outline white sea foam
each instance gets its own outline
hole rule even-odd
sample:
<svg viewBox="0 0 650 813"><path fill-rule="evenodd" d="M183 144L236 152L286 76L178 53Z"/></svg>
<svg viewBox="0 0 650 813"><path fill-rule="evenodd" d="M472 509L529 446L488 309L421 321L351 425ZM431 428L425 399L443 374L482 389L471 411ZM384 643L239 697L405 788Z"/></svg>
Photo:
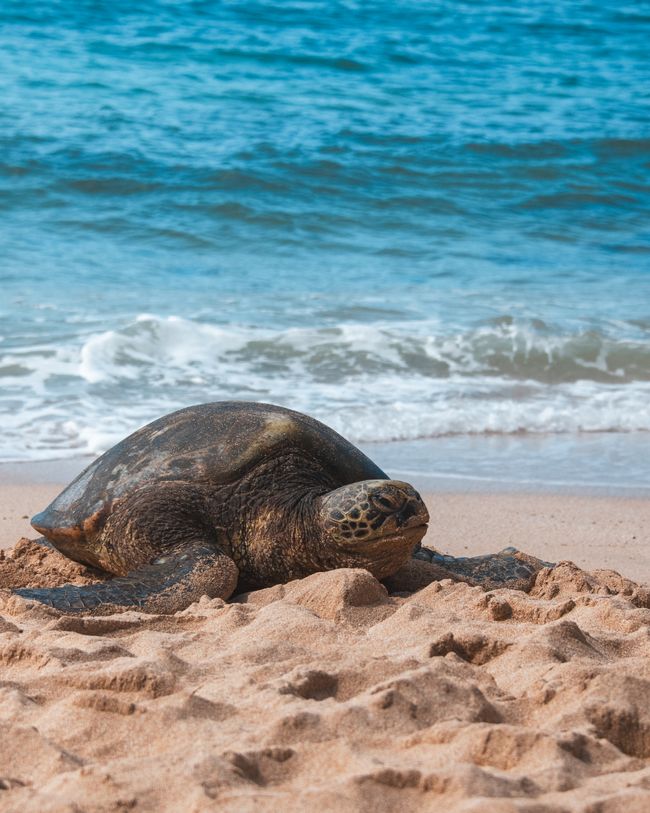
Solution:
<svg viewBox="0 0 650 813"><path fill-rule="evenodd" d="M265 400L313 414L355 441L377 441L469 433L547 433L650 430L650 345L640 340L618 339L594 333L562 334L525 324L492 324L462 332L444 333L438 324L425 322L341 325L332 327L277 329L208 324L181 318L144 314L133 322L88 336L81 334L61 342L54 350L51 345L24 346L0 358L0 411L3 429L0 441L0 459L42 458L101 451L137 427L166 412L191 403L225 399Z"/></svg>

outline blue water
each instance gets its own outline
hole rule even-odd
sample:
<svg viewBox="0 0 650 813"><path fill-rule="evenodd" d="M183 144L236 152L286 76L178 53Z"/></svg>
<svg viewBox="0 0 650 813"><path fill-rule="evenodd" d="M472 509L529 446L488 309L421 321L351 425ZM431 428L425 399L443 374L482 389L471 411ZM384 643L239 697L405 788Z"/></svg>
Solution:
<svg viewBox="0 0 650 813"><path fill-rule="evenodd" d="M128 431L172 408L201 401L235 397L272 401L313 413L360 443L475 434L645 433L650 430L650 12L649 3L340 2L37 2L3 2L0 13L0 459L43 459L101 451Z"/></svg>

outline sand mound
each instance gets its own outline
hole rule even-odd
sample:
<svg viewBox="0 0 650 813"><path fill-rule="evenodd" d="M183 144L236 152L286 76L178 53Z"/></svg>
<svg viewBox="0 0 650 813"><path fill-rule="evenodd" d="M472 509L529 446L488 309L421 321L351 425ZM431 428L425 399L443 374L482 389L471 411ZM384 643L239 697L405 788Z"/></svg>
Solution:
<svg viewBox="0 0 650 813"><path fill-rule="evenodd" d="M568 562L538 575L529 593L503 589L487 591L445 579L410 593L408 588L426 581L416 567L399 576L400 593L392 594L364 570L338 570L241 596L231 603L205 598L172 617L131 612L96 618L64 616L14 597L0 596L0 810L5 811L242 811L367 811L412 810L616 813L650 810L650 596L648 591L610 571L587 573ZM53 562L54 555L25 543L0 564L0 584L5 587L24 577L23 562L57 584L71 567L79 583L95 577L73 565Z"/></svg>
<svg viewBox="0 0 650 813"><path fill-rule="evenodd" d="M101 578L97 571L74 562L52 549L44 539L32 540L21 538L14 548L5 551L0 549L0 588L41 587L50 587L68 583L72 583L80 585L93 583Z"/></svg>

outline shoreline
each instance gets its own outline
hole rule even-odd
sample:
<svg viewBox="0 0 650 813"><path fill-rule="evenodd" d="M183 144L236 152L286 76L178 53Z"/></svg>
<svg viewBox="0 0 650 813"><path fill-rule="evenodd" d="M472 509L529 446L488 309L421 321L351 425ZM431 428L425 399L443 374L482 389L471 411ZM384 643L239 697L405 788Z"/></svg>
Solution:
<svg viewBox="0 0 650 813"><path fill-rule="evenodd" d="M356 445L393 478L407 480L423 491L450 493L513 493L575 495L650 499L650 433L585 433L572 434L455 435L385 442L361 442ZM95 459L98 455L80 454L68 457L38 460L0 461L0 488L6 485L57 483L63 487Z"/></svg>

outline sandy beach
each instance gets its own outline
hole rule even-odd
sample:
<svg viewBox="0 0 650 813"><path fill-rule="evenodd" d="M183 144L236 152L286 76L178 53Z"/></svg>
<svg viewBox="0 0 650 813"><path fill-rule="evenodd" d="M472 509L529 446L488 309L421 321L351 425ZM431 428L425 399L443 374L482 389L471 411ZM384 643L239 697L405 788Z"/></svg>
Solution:
<svg viewBox="0 0 650 813"><path fill-rule="evenodd" d="M650 809L650 245L648 229L648 52L650 14L636 3L393 3L181 3L54 3L3 3L0 294L0 813L648 813ZM39 536L42 530L75 556L121 573L121 583L66 558ZM107 455L49 512L29 523L99 455Z"/></svg>
<svg viewBox="0 0 650 813"><path fill-rule="evenodd" d="M101 618L67 617L0 592L1 729L0 811L164 811L253 810L388 811L397 810L585 812L646 811L650 803L650 719L648 715L650 591L634 582L650 582L650 561L643 545L650 509L646 500L578 495L427 494L432 520L426 544L457 555L484 553L512 544L544 559L574 561L539 573L529 593L506 589L488 591L448 580L431 581L427 563L413 564L382 585L363 570L338 570L223 601L206 598L171 617L132 612ZM60 490L57 482L3 484L0 503L2 548L10 548L29 529L26 518ZM19 572L47 573L49 583L89 580L84 569L24 542L0 566L4 587Z"/></svg>

